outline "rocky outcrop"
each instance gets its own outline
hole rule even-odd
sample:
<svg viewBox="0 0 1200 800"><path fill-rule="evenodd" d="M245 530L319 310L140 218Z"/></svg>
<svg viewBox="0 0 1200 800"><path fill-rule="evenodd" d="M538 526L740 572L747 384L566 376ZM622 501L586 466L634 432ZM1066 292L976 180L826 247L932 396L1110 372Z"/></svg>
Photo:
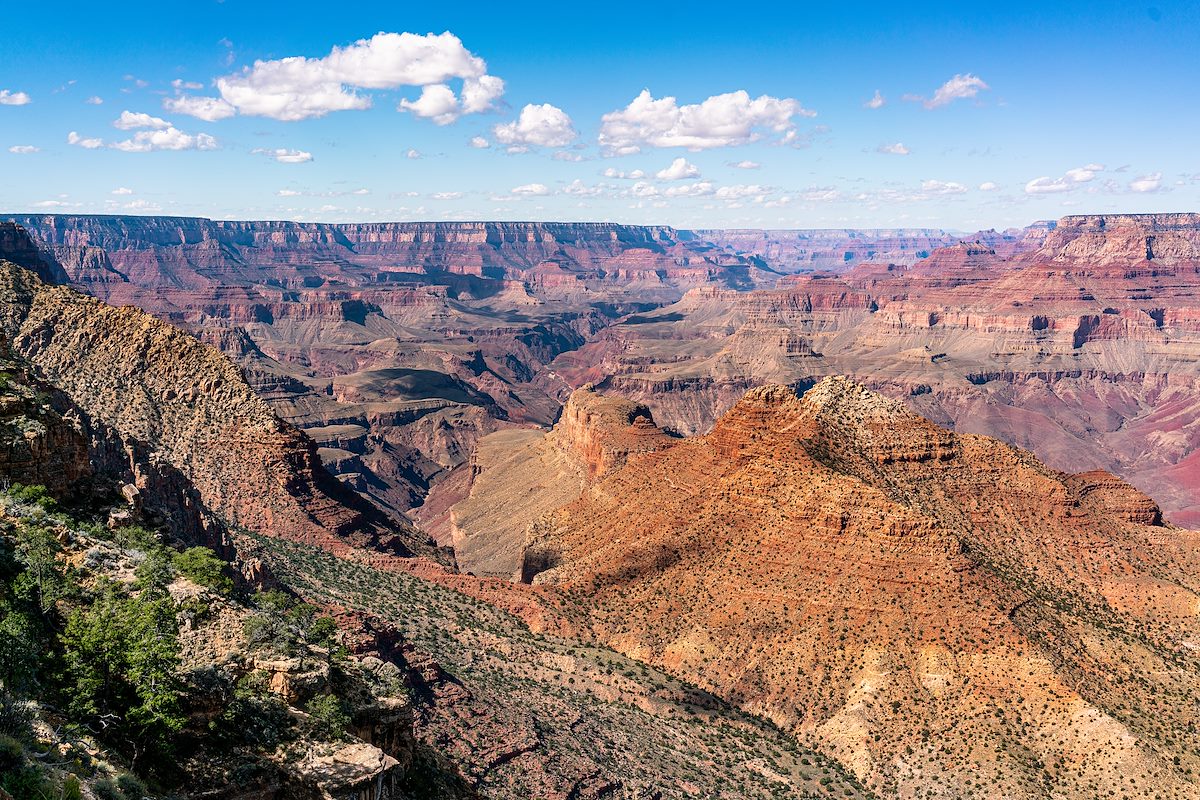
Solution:
<svg viewBox="0 0 1200 800"><path fill-rule="evenodd" d="M1071 216L1061 219L1037 254L1038 259L1090 267L1136 267L1145 261L1168 268L1178 265L1196 267L1200 262L1200 214L1190 213L1170 214L1124 214Z"/></svg>
<svg viewBox="0 0 1200 800"><path fill-rule="evenodd" d="M43 379L69 397L93 423L116 433L131 458L160 463L194 488L205 508L227 525L334 546L344 541L406 554L422 548L422 538L404 523L391 519L336 482L320 464L313 441L277 418L246 384L237 368L224 357L186 334L133 308L113 308L66 288L47 285L31 273L10 263L0 263L0 325L13 353L32 364ZM134 485L142 492L153 488L153 478L144 474Z"/></svg>
<svg viewBox="0 0 1200 800"><path fill-rule="evenodd" d="M0 484L44 485L54 497L63 498L78 492L93 471L89 453L89 440L85 432L83 417L66 396L38 380L9 355L4 343L0 341Z"/></svg>
<svg viewBox="0 0 1200 800"><path fill-rule="evenodd" d="M1191 798L1196 743L1192 710L1183 698L1200 688L1200 668L1180 654L1200 631L1193 610L1200 599L1194 533L1165 526L1150 499L1108 474L1065 475L994 439L952 433L916 416L904 406L843 378L827 378L800 397L787 387L767 386L748 392L707 434L628 461L574 501L540 518L530 530L523 573L536 586L559 587L579 608L577 620L601 642L687 678L834 752L883 796L1090 797L1096 787L1122 782L1136 791Z"/></svg>
<svg viewBox="0 0 1200 800"><path fill-rule="evenodd" d="M475 574L508 577L518 576L526 529L538 516L571 501L595 481L623 467L630 458L662 449L677 441L658 429L645 406L600 394L589 384L575 391L563 406L562 413L552 430L514 430L497 432L480 440L470 460L470 480L465 496L450 509L452 540L459 568Z"/></svg>

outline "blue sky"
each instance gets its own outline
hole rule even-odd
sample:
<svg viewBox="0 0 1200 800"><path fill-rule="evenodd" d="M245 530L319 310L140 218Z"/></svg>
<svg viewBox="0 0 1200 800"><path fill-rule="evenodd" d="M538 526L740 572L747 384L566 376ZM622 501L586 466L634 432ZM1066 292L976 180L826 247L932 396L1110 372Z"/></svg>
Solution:
<svg viewBox="0 0 1200 800"><path fill-rule="evenodd" d="M1086 212L1193 210L1200 208L1200 57L1200 8L1195 3L907 4L691 4L679 11L647 4L410 4L191 0L187 3L47 4L42 11L7 15L0 61L0 212L162 213L244 219L275 218L329 221L436 219L571 219L673 224L682 227L1003 227Z"/></svg>

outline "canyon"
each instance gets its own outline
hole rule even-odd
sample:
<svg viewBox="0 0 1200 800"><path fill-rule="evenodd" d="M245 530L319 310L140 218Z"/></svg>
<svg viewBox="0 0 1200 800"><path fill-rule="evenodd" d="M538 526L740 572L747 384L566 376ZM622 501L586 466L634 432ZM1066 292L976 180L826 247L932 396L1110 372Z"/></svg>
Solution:
<svg viewBox="0 0 1200 800"><path fill-rule="evenodd" d="M1195 610L1200 604L1193 526L1200 525L1197 386L1200 351L1200 214L1080 216L1008 231L697 231L587 223L395 223L332 225L155 217L22 216L0 226L4 391L0 480L43 485L64 503L103 505L108 525L136 522L220 552L246 587L279 586L335 616L357 653L393 664L412 694L411 739L389 749L391 787L428 767L445 796L679 796L800 794L901 797L1090 797L1112 786L1132 796L1195 797Z"/></svg>

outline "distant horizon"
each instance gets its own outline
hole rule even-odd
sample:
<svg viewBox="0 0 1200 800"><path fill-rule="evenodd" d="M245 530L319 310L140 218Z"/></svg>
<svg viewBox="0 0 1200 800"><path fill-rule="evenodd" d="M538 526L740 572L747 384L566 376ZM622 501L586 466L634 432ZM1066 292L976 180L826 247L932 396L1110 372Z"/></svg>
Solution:
<svg viewBox="0 0 1200 800"><path fill-rule="evenodd" d="M730 232L740 230L771 233L836 231L886 232L919 231L949 235L970 234L991 230L999 232L1010 230L1025 230L1041 224L1057 223L1065 219L1091 217L1132 217L1198 215L1200 211L1175 211L1121 212L1103 212L1064 214L1056 218L1036 219L1022 225L980 227L971 230L946 227L912 225L906 226L825 226L799 227L707 226L687 227L661 222L624 222L612 220L564 219L475 219L439 220L435 219L351 220L306 220L291 218L230 218L192 214L52 212L39 211L21 212L0 212L0 221L50 217L71 218L158 219L199 220L217 223L276 223L331 226L380 225L603 225L633 228L669 228L680 231L719 231Z"/></svg>

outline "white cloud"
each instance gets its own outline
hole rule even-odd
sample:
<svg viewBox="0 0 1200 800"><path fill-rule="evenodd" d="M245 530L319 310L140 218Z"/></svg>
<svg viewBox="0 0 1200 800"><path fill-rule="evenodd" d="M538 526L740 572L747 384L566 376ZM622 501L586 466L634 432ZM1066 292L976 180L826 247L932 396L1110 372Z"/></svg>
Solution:
<svg viewBox="0 0 1200 800"><path fill-rule="evenodd" d="M886 100L878 89L874 93L873 97L864 103L864 107L871 109L876 109L880 108L886 104Z"/></svg>
<svg viewBox="0 0 1200 800"><path fill-rule="evenodd" d="M1104 165L1096 164L1089 164L1082 167L1069 170L1066 173L1066 177L1071 181L1077 183L1087 182L1092 180L1096 177L1096 173L1105 170Z"/></svg>
<svg viewBox="0 0 1200 800"><path fill-rule="evenodd" d="M718 188L715 192L715 196L721 199L734 200L743 199L748 197L763 196L772 193L775 189L758 185L732 185Z"/></svg>
<svg viewBox="0 0 1200 800"><path fill-rule="evenodd" d="M517 121L496 125L493 129L494 138L499 142L508 146L510 150L520 150L531 146L542 147L563 147L574 141L578 135L569 116L561 109L550 104L535 105L529 103L521 111Z"/></svg>
<svg viewBox="0 0 1200 800"><path fill-rule="evenodd" d="M276 195L280 197L290 197L299 196L303 194L301 191L289 189L281 189L276 192Z"/></svg>
<svg viewBox="0 0 1200 800"><path fill-rule="evenodd" d="M1157 172L1141 176L1130 182L1129 187L1131 191L1138 193L1148 193L1158 191L1161 187L1162 172Z"/></svg>
<svg viewBox="0 0 1200 800"><path fill-rule="evenodd" d="M0 91L0 105L20 106L29 104L31 100L30 96L24 92L14 92L6 89Z"/></svg>
<svg viewBox="0 0 1200 800"><path fill-rule="evenodd" d="M191 135L170 126L160 130L142 130L135 133L133 138L108 144L110 148L126 152L177 151L188 150L215 150L218 145L216 138L204 133ZM91 150L104 145L99 139L79 139L78 135L73 133L77 141L68 141Z"/></svg>
<svg viewBox="0 0 1200 800"><path fill-rule="evenodd" d="M416 101L401 100L397 109L410 112L417 116L430 119L439 125L445 125L453 122L459 117L459 106L458 99L454 92L449 86L442 84L436 84L423 87L421 94Z"/></svg>
<svg viewBox="0 0 1200 800"><path fill-rule="evenodd" d="M166 110L191 116L209 122L218 121L233 116L236 112L235 107L223 99L214 97L181 95L163 99L163 106Z"/></svg>
<svg viewBox="0 0 1200 800"><path fill-rule="evenodd" d="M1048 176L1042 176L1031 180L1026 185L1024 191L1028 194L1044 194L1065 192L1076 188L1072 182L1065 178L1051 178Z"/></svg>
<svg viewBox="0 0 1200 800"><path fill-rule="evenodd" d="M34 208L62 208L78 206L80 204L59 200L45 200L43 201L39 201L32 204Z"/></svg>
<svg viewBox="0 0 1200 800"><path fill-rule="evenodd" d="M470 146L477 149L485 149L491 146L489 141L485 138L481 136L475 136L469 141Z"/></svg>
<svg viewBox="0 0 1200 800"><path fill-rule="evenodd" d="M68 135L67 140L68 144L78 146L87 149L97 149L104 146L103 140L96 138L87 138L81 137L76 131L71 131Z"/></svg>
<svg viewBox="0 0 1200 800"><path fill-rule="evenodd" d="M102 98L98 96L90 96L85 102L90 105L100 105L104 102Z"/></svg>
<svg viewBox="0 0 1200 800"><path fill-rule="evenodd" d="M548 187L540 183L532 183L515 187L511 190L511 194L519 196L544 196L550 193Z"/></svg>
<svg viewBox="0 0 1200 800"><path fill-rule="evenodd" d="M423 156L421 152L413 148L409 148L405 153L405 157L411 160L421 159Z"/></svg>
<svg viewBox="0 0 1200 800"><path fill-rule="evenodd" d="M30 154L39 152L40 148L32 145L15 145L8 148L8 152L16 154Z"/></svg>
<svg viewBox="0 0 1200 800"><path fill-rule="evenodd" d="M729 163L729 166L740 169L750 170L761 168L761 164L757 162L749 160L743 160L741 161Z"/></svg>
<svg viewBox="0 0 1200 800"><path fill-rule="evenodd" d="M700 177L700 169L682 157L674 159L669 166L657 172L656 177L661 180L674 181Z"/></svg>
<svg viewBox="0 0 1200 800"><path fill-rule="evenodd" d="M452 32L424 35L382 32L344 47L334 47L325 58L291 57L266 61L260 60L240 72L216 79L221 98L243 114L293 121L322 116L334 111L367 109L372 104L371 96L358 94L359 89L394 89L405 86L423 87L418 100L402 100L398 108L445 125L464 114L486 112L503 93L504 81L487 73L486 61L468 51ZM458 96L446 83L454 78L462 81Z"/></svg>
<svg viewBox="0 0 1200 800"><path fill-rule="evenodd" d="M988 192L997 190L1000 187L994 182L988 181L980 184L977 188L981 191Z"/></svg>
<svg viewBox="0 0 1200 800"><path fill-rule="evenodd" d="M603 115L599 143L607 155L625 155L639 152L642 147L683 147L693 151L744 144L760 140L766 131L779 134L787 141L796 137L794 117L813 117L816 113L804 108L798 100L764 95L752 100L745 90L712 96L698 104L679 106L673 96L655 100L648 90L643 90L626 108Z"/></svg>
<svg viewBox="0 0 1200 800"><path fill-rule="evenodd" d="M115 128L122 130L148 129L163 130L172 127L171 123L163 119L144 113L136 113L126 110L112 123Z"/></svg>
<svg viewBox="0 0 1200 800"><path fill-rule="evenodd" d="M947 182L931 179L922 182L921 187L922 192L933 195L944 195L961 194L967 192L967 187L959 183L953 182Z"/></svg>
<svg viewBox="0 0 1200 800"><path fill-rule="evenodd" d="M1104 165L1091 163L1081 167L1067 170L1063 177L1055 178L1044 176L1033 179L1026 184L1025 189L1026 194L1048 194L1066 192L1078 188L1079 184L1092 181L1098 173L1105 169Z"/></svg>
<svg viewBox="0 0 1200 800"><path fill-rule="evenodd" d="M561 190L563 194L579 196L596 196L604 193L605 187L600 185L594 186L588 186L579 179L576 179Z"/></svg>
<svg viewBox="0 0 1200 800"><path fill-rule="evenodd" d="M190 82L180 79L176 79L171 82L171 86L177 90L198 90L203 88L203 84L195 82Z"/></svg>
<svg viewBox="0 0 1200 800"><path fill-rule="evenodd" d="M312 154L308 152L299 150L279 148L277 149L269 149L257 148L251 151L253 154L264 155L280 163L291 164L296 164L309 162L313 160Z"/></svg>
<svg viewBox="0 0 1200 800"><path fill-rule="evenodd" d="M714 189L712 183L708 181L702 181L690 184L686 184L668 187L663 193L669 197L695 197L713 194Z"/></svg>
<svg viewBox="0 0 1200 800"><path fill-rule="evenodd" d="M906 155L910 154L910 150L907 146L900 142L888 144L881 144L876 148L877 152L884 154L902 155Z"/></svg>
<svg viewBox="0 0 1200 800"><path fill-rule="evenodd" d="M453 192L437 192L430 195L432 199L439 200L450 200L459 199L464 196L462 192L451 191Z"/></svg>
<svg viewBox="0 0 1200 800"><path fill-rule="evenodd" d="M133 190L125 187L119 187L119 188L112 190L110 194L118 196L125 196L134 194Z"/></svg>
<svg viewBox="0 0 1200 800"><path fill-rule="evenodd" d="M605 177L615 179L622 179L639 180L647 177L647 175L642 169L636 169L629 172L620 171L615 168L609 167L604 170L603 175Z"/></svg>
<svg viewBox="0 0 1200 800"><path fill-rule="evenodd" d="M912 101L920 101L926 109L932 109L947 105L959 99L968 99L974 97L982 90L986 90L990 88L980 77L969 74L957 74L943 84L937 89L932 97L927 99L918 95L905 95L904 99Z"/></svg>
<svg viewBox="0 0 1200 800"><path fill-rule="evenodd" d="M563 150L558 150L552 156L553 160L575 163L582 162L585 158L581 155L574 152Z"/></svg>

